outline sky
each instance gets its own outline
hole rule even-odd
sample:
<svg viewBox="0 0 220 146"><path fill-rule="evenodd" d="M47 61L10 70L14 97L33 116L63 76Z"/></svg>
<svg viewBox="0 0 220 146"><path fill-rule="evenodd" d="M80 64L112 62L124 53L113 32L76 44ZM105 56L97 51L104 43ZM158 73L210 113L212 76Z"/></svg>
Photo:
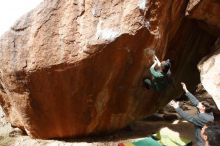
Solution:
<svg viewBox="0 0 220 146"><path fill-rule="evenodd" d="M10 28L15 22L17 20L24 14L28 12L34 8L41 2L44 0L0 0L0 35L1 35L6 31L10 29Z"/></svg>

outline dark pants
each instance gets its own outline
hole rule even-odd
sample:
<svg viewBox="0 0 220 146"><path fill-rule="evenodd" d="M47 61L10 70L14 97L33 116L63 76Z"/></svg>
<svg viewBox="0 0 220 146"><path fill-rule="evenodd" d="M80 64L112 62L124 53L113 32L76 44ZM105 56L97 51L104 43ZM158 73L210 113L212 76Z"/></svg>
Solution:
<svg viewBox="0 0 220 146"><path fill-rule="evenodd" d="M155 88L153 83L152 80L148 79L150 78L145 78L144 81L144 86L148 89L154 88L153 89Z"/></svg>

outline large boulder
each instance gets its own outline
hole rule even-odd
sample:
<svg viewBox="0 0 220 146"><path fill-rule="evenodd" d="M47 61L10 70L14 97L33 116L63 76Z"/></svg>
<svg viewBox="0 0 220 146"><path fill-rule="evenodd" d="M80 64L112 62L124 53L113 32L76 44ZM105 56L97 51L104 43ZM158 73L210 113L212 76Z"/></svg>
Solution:
<svg viewBox="0 0 220 146"><path fill-rule="evenodd" d="M110 1L77 0L79 1L59 0L45 0L41 5L23 17L6 33L2 37L0 43L1 47L0 54L0 81L1 85L0 91L1 103L5 112L13 126L19 127L27 132L31 136L41 138L80 136L103 133L108 133L126 126L134 120L151 114L160 108L157 103L165 103L169 100L165 98L161 100L158 94L145 89L142 84L145 67L150 67L152 56L144 53L144 49L152 49L162 59L166 53L166 45L168 41L168 37L174 37L174 33L178 28L184 15L184 11L187 3L183 1L173 3L169 3L161 1L144 1L130 0L122 1L118 0ZM171 15L171 7L177 11ZM170 28L170 34L167 32Z"/></svg>
<svg viewBox="0 0 220 146"><path fill-rule="evenodd" d="M174 1L152 0L127 0L123 1L117 0L110 1L80 0L75 1L63 0L45 0L36 9L25 15L6 33L0 39L0 102L6 115L13 126L23 129L31 136L39 138L45 138L79 136L94 134L107 133L124 127L136 119L152 114L165 105L175 95L169 96L171 92L156 93L143 87L142 82L146 70L151 65L152 56L149 52L155 52L161 60L168 57L176 61L172 66L177 82L183 79L190 80L194 86L198 82L199 76L195 79L196 71L190 69L195 68L200 59L206 55L216 38L198 27L197 22L184 18L187 1L183 0Z"/></svg>

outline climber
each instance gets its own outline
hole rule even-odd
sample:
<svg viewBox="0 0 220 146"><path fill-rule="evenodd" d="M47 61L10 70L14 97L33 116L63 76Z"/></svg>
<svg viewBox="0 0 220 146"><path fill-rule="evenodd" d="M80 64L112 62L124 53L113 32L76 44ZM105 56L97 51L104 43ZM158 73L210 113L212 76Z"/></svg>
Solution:
<svg viewBox="0 0 220 146"><path fill-rule="evenodd" d="M154 55L153 60L154 58L154 62L153 64L150 68L150 72L152 76L153 79L145 78L144 80L144 84L147 89L153 89L157 91L161 91L167 88L168 86L171 82L171 77L170 79L171 74L170 67L171 69L171 64L170 59L168 59L165 61L160 62L158 58ZM157 68L159 69L156 69Z"/></svg>

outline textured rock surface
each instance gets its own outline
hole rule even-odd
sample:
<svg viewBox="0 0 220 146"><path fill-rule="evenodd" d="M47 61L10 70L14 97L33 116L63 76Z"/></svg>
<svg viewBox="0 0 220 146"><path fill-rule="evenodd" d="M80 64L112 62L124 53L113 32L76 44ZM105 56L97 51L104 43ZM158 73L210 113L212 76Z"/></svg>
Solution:
<svg viewBox="0 0 220 146"><path fill-rule="evenodd" d="M201 77L201 81L204 87L212 97L213 98L215 102L218 107L219 110L220 108L220 78L219 80L220 76L220 37L216 42L214 47L216 51L209 56L205 57L200 63L198 66L198 67L200 70Z"/></svg>
<svg viewBox="0 0 220 146"><path fill-rule="evenodd" d="M144 48L153 48L161 59L169 57L175 60L173 67L177 81L184 79L188 80L195 84L199 82L192 76L189 78L185 75L196 75L195 70L191 71L192 67L195 67L199 60L208 52L210 47L217 38L199 28L197 22L183 19L188 1L182 0L165 1L159 0L151 0L147 1L143 0L127 0L123 1L117 0L110 1L80 0L76 1L60 0L45 0L39 7L26 15L15 24L12 29L3 35L0 42L0 101L6 114L12 125L22 128L30 135L34 137L44 138L78 136L111 132L125 126L136 119L153 113L165 104L169 99L165 95L152 92L143 88L142 83L145 66L149 67L151 63L151 55L144 56Z"/></svg>
<svg viewBox="0 0 220 146"><path fill-rule="evenodd" d="M220 10L220 1L218 0L190 0L188 6L187 5L186 15L187 15L192 18L199 20L203 22L203 24L201 24L203 28L207 29L213 33L217 33L220 34L220 30L217 29L220 29L220 14L219 16Z"/></svg>
<svg viewBox="0 0 220 146"><path fill-rule="evenodd" d="M142 86L142 77L145 63L144 49L152 46L161 58L166 52L166 43L168 39L167 29L173 25L172 32L177 29L183 14L179 13L185 9L186 4L182 2L175 3L151 2L131 0L123 1L115 0L110 2L100 1L71 1L47 0L33 11L25 16L16 23L9 32L4 35L1 40L1 81L1 96L4 109L12 124L26 130L29 135L42 138L59 137L78 136L90 134L97 134L101 132L110 132L125 126L133 120L143 116L148 115L158 109L156 102L159 97L156 98L153 92L147 92ZM178 11L175 15L170 15L172 8ZM165 98L159 102L167 102ZM149 56L147 60L152 60ZM149 66L151 62L149 61L147 65Z"/></svg>
<svg viewBox="0 0 220 146"><path fill-rule="evenodd" d="M209 24L217 27L220 28L220 18L219 14L220 10L220 1L218 0L190 0L188 5L187 7L186 14L193 18L204 21Z"/></svg>

